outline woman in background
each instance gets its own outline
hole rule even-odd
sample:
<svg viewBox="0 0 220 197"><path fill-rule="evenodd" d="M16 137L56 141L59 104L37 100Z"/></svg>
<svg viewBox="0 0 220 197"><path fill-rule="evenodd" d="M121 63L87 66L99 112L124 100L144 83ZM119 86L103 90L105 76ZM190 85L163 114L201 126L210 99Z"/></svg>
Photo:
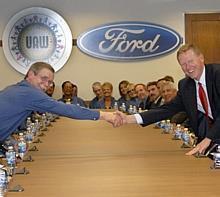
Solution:
<svg viewBox="0 0 220 197"><path fill-rule="evenodd" d="M103 96L103 97L104 98L99 101L99 105L101 109L113 109L114 105L114 104L116 101L114 97L112 97L113 89L113 87L111 83L107 82L105 82L105 84L104 82L102 86Z"/></svg>

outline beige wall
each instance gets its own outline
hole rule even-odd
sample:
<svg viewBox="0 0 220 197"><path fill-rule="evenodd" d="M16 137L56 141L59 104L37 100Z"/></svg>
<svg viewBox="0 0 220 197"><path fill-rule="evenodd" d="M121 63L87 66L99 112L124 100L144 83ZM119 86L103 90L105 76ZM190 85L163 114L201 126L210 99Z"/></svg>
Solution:
<svg viewBox="0 0 220 197"><path fill-rule="evenodd" d="M77 38L79 34L92 27L110 22L134 20L151 22L168 26L177 31L180 35L184 37L184 13L195 12L220 12L220 0L193 0L189 1L177 0L94 0L18 0L0 0L0 35L1 39L5 27L10 18L19 11L25 8L35 6L41 6L49 8L57 12L65 18L72 31L73 38ZM146 83L152 80L156 80L168 74L174 76L176 82L184 76L176 60L176 52L159 58L146 61L132 62L115 62L98 59L86 55L74 46L71 55L67 63L61 70L56 73L55 80L57 87L55 94L56 99L61 96L61 92L60 88L61 84L64 80L71 80L79 86L79 96L85 99L91 99L93 96L91 89L91 84L95 81L99 81L103 82L108 81L114 84L114 96L118 99L118 84L121 80L126 79L135 83L141 82ZM23 75L14 70L8 63L4 56L3 49L0 47L0 90L6 86L22 79Z"/></svg>

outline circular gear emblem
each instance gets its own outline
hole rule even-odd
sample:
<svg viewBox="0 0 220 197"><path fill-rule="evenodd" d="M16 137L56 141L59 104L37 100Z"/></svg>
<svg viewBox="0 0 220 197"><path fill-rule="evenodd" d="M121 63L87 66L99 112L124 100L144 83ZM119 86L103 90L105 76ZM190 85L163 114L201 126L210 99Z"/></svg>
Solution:
<svg viewBox="0 0 220 197"><path fill-rule="evenodd" d="M31 7L23 10L13 16L8 23L4 31L3 36L3 47L4 53L7 59L11 66L21 73L25 75L27 71L32 63L39 61L47 62L52 65L56 72L61 69L68 59L71 53L72 47L72 36L71 31L69 27L65 21L60 15L53 11L49 9L40 7Z"/></svg>

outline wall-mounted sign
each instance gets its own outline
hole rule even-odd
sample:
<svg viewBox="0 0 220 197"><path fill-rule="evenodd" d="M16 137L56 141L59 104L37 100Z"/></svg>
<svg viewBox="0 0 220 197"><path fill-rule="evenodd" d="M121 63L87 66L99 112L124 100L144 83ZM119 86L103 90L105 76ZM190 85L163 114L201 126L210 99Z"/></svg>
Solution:
<svg viewBox="0 0 220 197"><path fill-rule="evenodd" d="M8 23L4 31L3 36L3 49L6 57L10 64L18 71L25 74L31 64L37 61L43 61L51 64L56 71L63 67L66 62L71 54L72 46L72 36L71 31L69 27L65 21L60 15L53 11L46 8L38 7L31 7L23 10L13 16Z"/></svg>
<svg viewBox="0 0 220 197"><path fill-rule="evenodd" d="M104 59L111 60L140 60L154 57L163 55L169 53L177 48L181 44L182 40L179 34L173 30L167 27L155 24L142 22L118 22L104 25L91 29L86 32L82 33L77 40L77 46L84 52L92 56Z"/></svg>

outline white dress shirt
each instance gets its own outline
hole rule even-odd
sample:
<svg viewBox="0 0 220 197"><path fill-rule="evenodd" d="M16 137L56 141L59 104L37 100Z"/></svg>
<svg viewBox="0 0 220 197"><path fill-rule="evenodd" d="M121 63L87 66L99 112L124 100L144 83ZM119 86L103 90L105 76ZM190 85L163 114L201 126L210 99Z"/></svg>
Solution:
<svg viewBox="0 0 220 197"><path fill-rule="evenodd" d="M199 80L200 81L195 80L196 85L197 99L197 109L202 112L205 113L205 110L204 110L201 102L199 96L199 87L198 83L201 83L203 88L206 95L206 96L208 103L208 116L213 119L212 113L211 110L210 104L208 96L206 83L205 76L205 66L202 73L202 74Z"/></svg>

